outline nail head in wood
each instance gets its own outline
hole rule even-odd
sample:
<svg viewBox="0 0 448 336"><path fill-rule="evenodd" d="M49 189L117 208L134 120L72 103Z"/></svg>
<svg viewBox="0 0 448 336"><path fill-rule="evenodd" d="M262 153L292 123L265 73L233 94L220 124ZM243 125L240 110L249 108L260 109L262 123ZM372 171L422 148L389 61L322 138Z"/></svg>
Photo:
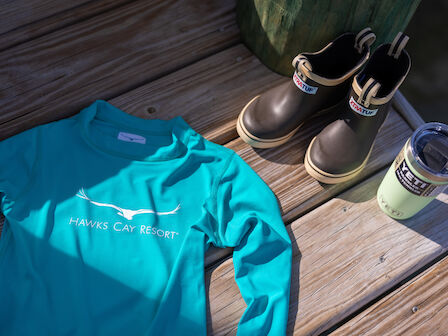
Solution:
<svg viewBox="0 0 448 336"><path fill-rule="evenodd" d="M147 113L152 114L156 112L156 109L153 107L149 107L146 109Z"/></svg>

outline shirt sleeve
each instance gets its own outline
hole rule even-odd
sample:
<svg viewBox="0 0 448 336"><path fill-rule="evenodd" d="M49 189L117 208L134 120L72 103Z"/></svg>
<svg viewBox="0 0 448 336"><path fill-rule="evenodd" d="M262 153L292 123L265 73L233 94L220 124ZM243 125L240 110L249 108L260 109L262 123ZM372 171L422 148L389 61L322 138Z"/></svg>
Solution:
<svg viewBox="0 0 448 336"><path fill-rule="evenodd" d="M36 151L37 145L37 133L35 129L30 129L0 142L0 206L3 205L5 198L12 199L16 198L25 190L29 183L35 163L37 155Z"/></svg>
<svg viewBox="0 0 448 336"><path fill-rule="evenodd" d="M284 225L276 197L263 180L237 154L233 152L217 184L215 196L216 206L216 222L212 239L212 243L219 247L234 247L233 260L235 272L235 280L246 303L247 307L239 323L237 335L285 335L288 316L292 252L290 239Z"/></svg>

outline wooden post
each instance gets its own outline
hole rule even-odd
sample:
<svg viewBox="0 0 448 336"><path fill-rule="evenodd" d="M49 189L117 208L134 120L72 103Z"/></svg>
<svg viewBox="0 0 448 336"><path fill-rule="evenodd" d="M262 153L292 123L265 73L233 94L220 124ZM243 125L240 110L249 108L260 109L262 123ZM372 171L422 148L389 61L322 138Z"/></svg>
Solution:
<svg viewBox="0 0 448 336"><path fill-rule="evenodd" d="M405 29L421 0L286 0L238 0L237 5L237 19L240 29L242 38L247 47L269 68L281 74L289 76L293 70L291 63L292 59L300 52L314 52L320 49L340 34L348 31L357 32L366 27L371 27L377 36L377 40L373 47L385 42L391 42L396 33Z"/></svg>

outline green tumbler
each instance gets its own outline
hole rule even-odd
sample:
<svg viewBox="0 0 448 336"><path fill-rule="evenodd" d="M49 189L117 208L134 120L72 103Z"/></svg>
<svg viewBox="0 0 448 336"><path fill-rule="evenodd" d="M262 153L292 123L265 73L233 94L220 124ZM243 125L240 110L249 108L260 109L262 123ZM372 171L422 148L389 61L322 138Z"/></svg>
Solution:
<svg viewBox="0 0 448 336"><path fill-rule="evenodd" d="M433 122L424 124L418 128L408 140L392 164L379 187L377 194L377 198L380 208L391 217L398 219L406 219L413 216L422 209L441 193L448 189L448 126L442 123Z"/></svg>

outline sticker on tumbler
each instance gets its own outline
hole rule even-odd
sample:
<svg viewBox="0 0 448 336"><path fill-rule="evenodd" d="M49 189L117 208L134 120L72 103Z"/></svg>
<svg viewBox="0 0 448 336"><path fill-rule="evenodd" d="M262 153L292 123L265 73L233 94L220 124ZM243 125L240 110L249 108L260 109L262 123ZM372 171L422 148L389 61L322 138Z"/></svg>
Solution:
<svg viewBox="0 0 448 336"><path fill-rule="evenodd" d="M357 103L355 99L351 96L350 100L349 101L349 105L353 111L361 115L369 117L374 116L377 114L378 109L368 109L364 107Z"/></svg>
<svg viewBox="0 0 448 336"><path fill-rule="evenodd" d="M435 197L446 189L448 185L438 185L432 184L421 179L416 176L409 167L405 160L403 150L402 150L397 157L395 161L395 174L398 180L403 187L407 190L413 194L418 196Z"/></svg>
<svg viewBox="0 0 448 336"><path fill-rule="evenodd" d="M293 80L297 87L304 92L308 94L316 94L318 87L314 87L307 84L297 75L297 72L295 72L293 78Z"/></svg>

